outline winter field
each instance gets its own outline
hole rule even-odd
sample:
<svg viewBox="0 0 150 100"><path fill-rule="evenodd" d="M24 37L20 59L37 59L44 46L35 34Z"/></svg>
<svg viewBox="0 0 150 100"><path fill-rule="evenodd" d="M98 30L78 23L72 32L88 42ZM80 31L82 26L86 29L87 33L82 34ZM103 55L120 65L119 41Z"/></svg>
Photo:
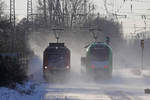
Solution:
<svg viewBox="0 0 150 100"><path fill-rule="evenodd" d="M71 72L74 73L70 76L70 80L66 83L59 82L57 83L47 83L43 80L41 76L42 72L38 71L41 69L35 69L31 71L34 73L34 78L23 86L18 85L16 89L17 90L12 90L5 88L0 88L0 100L150 100L150 94L145 94L144 88L145 89L150 88L150 76L149 71L143 71L141 75L138 70L139 69L134 70L130 68L126 69L115 69L113 73L113 75L111 79L101 79L98 81L89 80L89 81L83 79L85 78L80 75L82 74L75 72ZM40 61L39 63L35 63L32 64L32 66L40 65ZM36 62L37 59L34 59L35 61Z"/></svg>

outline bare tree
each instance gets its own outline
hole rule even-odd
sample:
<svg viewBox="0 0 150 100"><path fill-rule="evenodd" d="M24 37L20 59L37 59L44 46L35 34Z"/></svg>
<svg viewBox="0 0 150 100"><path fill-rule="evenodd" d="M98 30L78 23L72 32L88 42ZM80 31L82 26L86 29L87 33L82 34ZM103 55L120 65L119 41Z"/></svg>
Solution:
<svg viewBox="0 0 150 100"><path fill-rule="evenodd" d="M44 3L42 0L38 0L38 10L37 12L41 14L42 18L46 17L47 19L47 21L51 27L51 25L57 25L55 26L60 25L67 26L71 27L80 23L80 22L84 22L87 17L89 11L87 10L89 10L87 6L88 5L90 5L88 1L89 0L44 0ZM44 19L43 20L44 22Z"/></svg>

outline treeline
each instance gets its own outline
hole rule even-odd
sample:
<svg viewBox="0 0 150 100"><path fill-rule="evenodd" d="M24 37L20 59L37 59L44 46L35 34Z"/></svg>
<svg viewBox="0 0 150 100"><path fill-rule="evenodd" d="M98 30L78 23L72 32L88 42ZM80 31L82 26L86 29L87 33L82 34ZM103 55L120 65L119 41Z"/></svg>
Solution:
<svg viewBox="0 0 150 100"><path fill-rule="evenodd" d="M92 38L93 38L90 34L91 34L89 30L90 28L96 29L95 31L100 39L99 40L102 38L100 37L104 38L107 36L109 36L113 42L117 38L122 38L122 26L118 22L111 18L102 16L100 13L95 13L96 11L96 5L92 3L88 0L46 0L48 1L44 4L43 0L38 0L36 14L31 17L33 17L33 21L34 31L38 31L42 33L44 33L37 29L41 29L46 30L48 31L53 29L54 28L63 28L66 30L62 33L66 35L67 37L67 34L69 39L69 34L73 34L77 36L82 38L82 40L84 40L88 42L87 40L89 40ZM83 35L89 37L88 39L80 36L82 36ZM49 34L54 32L50 31ZM87 34L87 30L88 32L89 34Z"/></svg>
<svg viewBox="0 0 150 100"><path fill-rule="evenodd" d="M17 24L15 29L13 29L13 27L11 23L10 24L9 19L0 19L0 49L1 47L0 52L25 52L29 51L27 49L27 39L26 37L28 33L25 31L27 30L23 23L21 22Z"/></svg>
<svg viewBox="0 0 150 100"><path fill-rule="evenodd" d="M27 37L26 39L27 34L28 34L26 30L27 30L26 25L26 20L22 20L22 21L16 24L16 27L13 27L12 23L10 23L8 15L4 12L5 6L5 2L4 2L1 0L0 1L0 87L4 86L7 87L11 88L15 88L16 84L17 83L18 83L22 84L27 78L27 64L24 63L25 62L27 63L27 59L30 53L30 51L28 47L27 46ZM25 59L24 61L22 60Z"/></svg>
<svg viewBox="0 0 150 100"><path fill-rule="evenodd" d="M19 62L17 58L13 56L14 57L10 56L4 56L0 55L0 87L6 86L4 87L14 88L16 87L16 83L23 84L24 81L27 80L27 76L25 71L23 67L19 64Z"/></svg>
<svg viewBox="0 0 150 100"><path fill-rule="evenodd" d="M45 0L48 2L43 2L43 0L38 0L37 8L37 12L35 16L34 15L35 23L35 24L41 26L43 23L43 25L47 25L49 27L55 26L68 27L73 27L75 25L86 21L86 17L94 10L94 4L92 4L87 0Z"/></svg>

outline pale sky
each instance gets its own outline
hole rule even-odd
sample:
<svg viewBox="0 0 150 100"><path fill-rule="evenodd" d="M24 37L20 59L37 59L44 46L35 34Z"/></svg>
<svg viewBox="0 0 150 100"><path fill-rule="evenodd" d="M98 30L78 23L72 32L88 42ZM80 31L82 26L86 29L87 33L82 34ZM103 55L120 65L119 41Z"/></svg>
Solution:
<svg viewBox="0 0 150 100"><path fill-rule="evenodd" d="M27 0L15 0L16 2L16 16L20 18L19 19L27 16ZM7 9L9 9L10 1L11 0L2 0L5 1L7 5ZM35 1L35 2L33 2L33 6L36 6L36 3L35 5L36 1L38 0L32 0Z"/></svg>
<svg viewBox="0 0 150 100"><path fill-rule="evenodd" d="M144 23L144 19L143 21L140 15L145 14L150 15L150 1L148 0L132 0L133 1L132 3L131 0L130 0L126 0L125 4L123 1L125 0L107 0L108 2L108 7L109 11L113 12L114 14L115 10L118 14L122 15L126 15L129 16L125 19L126 18L119 18L120 23L121 21L123 22L124 30L125 33L129 33L134 31L134 27L133 29L134 24L137 24L135 25L139 27L143 27L145 26ZM16 16L20 18L25 17L26 17L27 5L27 0L16 0ZM104 8L104 4L103 0L90 0L97 5L97 11L101 13L99 14L104 14L105 12ZM7 9L10 9L9 8L9 2L10 0L4 0L7 4ZM150 20L146 20L147 27L148 26L150 26ZM37 0L33 0L34 2L33 1L33 6L37 6L36 5ZM133 7L133 11L131 13L131 3ZM147 28L148 31L150 28ZM150 16L146 16L149 17L150 19ZM8 14L9 12L9 10L8 10ZM139 1L137 2L134 1Z"/></svg>

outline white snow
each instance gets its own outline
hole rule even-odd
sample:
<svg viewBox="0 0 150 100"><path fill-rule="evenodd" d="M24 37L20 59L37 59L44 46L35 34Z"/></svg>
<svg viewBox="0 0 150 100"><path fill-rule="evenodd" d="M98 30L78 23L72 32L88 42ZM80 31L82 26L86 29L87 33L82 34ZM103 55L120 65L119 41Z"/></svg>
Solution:
<svg viewBox="0 0 150 100"><path fill-rule="evenodd" d="M76 82L72 82L65 84L58 83L56 84L51 84L53 83L48 84L43 82L44 83L38 83L37 85L33 85L35 84L35 81L31 81L26 83L24 86L18 85L17 86L17 90L23 91L23 90L27 91L31 90L33 92L29 95L17 92L19 91L4 88L0 88L0 100L149 100L150 96L150 94L145 94L143 89L150 88L150 78L142 76L143 75L138 75L134 73L132 73L132 69L122 70L124 69L121 70L116 70L113 75L112 79L107 80L103 80L96 82L89 81L89 82L82 81L77 78Z"/></svg>
<svg viewBox="0 0 150 100"><path fill-rule="evenodd" d="M25 85L17 85L17 86L16 90L9 89L4 87L0 88L0 100L150 100L150 94L145 94L143 89L150 88L150 70L145 70L140 73L139 69L133 69L129 68L119 69L114 70L112 79L104 80L100 80L95 82L92 80L86 81L80 74L76 72L72 72L71 78L69 82L67 83L58 83L54 84L50 83L49 84L44 82L42 78L41 65L41 60L36 57L31 60L32 61L29 74L33 74L34 78L30 81L25 83Z"/></svg>
<svg viewBox="0 0 150 100"><path fill-rule="evenodd" d="M6 88L0 88L0 100L42 100L40 99L41 97L41 93L40 93L37 91L36 90L33 94L29 95L18 92L18 91ZM27 90L26 88L25 90Z"/></svg>

